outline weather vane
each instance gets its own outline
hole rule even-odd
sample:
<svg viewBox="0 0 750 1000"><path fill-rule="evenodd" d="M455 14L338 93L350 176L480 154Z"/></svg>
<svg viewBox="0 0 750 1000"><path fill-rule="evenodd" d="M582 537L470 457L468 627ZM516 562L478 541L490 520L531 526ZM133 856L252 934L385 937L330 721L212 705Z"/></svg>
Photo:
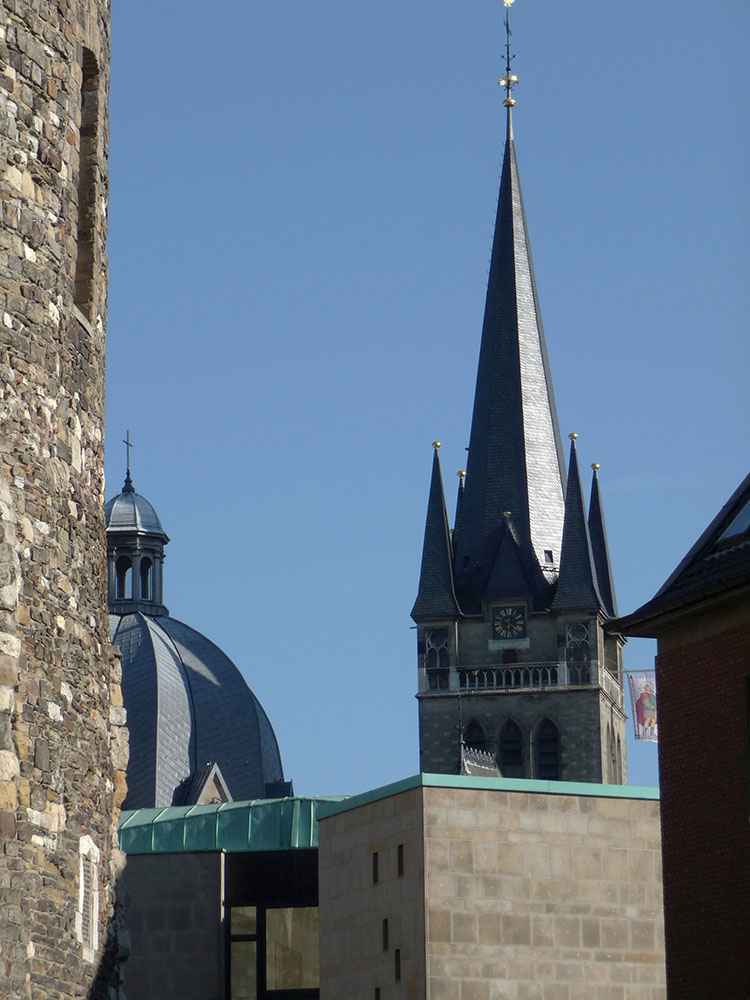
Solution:
<svg viewBox="0 0 750 1000"><path fill-rule="evenodd" d="M515 0L502 0L506 10L504 23L506 34L506 63L505 74L499 78L499 85L503 87L507 90L507 96L503 103L505 107L511 108L516 104L515 100L512 96L512 89L518 82L518 76L511 72L511 63L514 56L511 56L510 45L511 33L509 21L509 9Z"/></svg>

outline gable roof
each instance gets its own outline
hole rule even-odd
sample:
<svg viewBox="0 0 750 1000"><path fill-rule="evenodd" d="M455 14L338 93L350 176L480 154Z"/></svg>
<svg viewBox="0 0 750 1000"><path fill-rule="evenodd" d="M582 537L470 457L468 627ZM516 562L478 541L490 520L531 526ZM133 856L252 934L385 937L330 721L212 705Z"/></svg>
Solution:
<svg viewBox="0 0 750 1000"><path fill-rule="evenodd" d="M748 475L731 496L652 599L632 613L611 623L610 630L617 630L624 634L649 636L655 634L652 623L657 619L695 605L707 599L750 588L750 475Z"/></svg>

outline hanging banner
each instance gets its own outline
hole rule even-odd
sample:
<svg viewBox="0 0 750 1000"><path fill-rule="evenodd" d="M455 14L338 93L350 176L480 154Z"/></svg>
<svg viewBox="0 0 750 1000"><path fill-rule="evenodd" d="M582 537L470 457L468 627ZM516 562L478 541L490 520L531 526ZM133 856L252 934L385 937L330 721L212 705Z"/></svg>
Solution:
<svg viewBox="0 0 750 1000"><path fill-rule="evenodd" d="M643 671L639 672L627 671L633 708L633 720L636 739L657 742L658 737L656 687L655 671Z"/></svg>

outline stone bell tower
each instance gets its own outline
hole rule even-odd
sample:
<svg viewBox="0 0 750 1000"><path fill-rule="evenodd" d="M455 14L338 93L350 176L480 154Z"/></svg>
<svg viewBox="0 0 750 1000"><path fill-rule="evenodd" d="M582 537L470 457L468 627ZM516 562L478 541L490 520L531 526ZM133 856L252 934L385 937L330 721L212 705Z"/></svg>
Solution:
<svg viewBox="0 0 750 1000"><path fill-rule="evenodd" d="M107 301L106 233L107 207L108 89L110 26L108 0L4 0L0 5L0 91L2 146L0 165L0 403L3 434L0 443L0 858L0 995L10 997L73 997L105 995L112 980L106 946L113 905L118 810L124 794L127 742L119 683L119 664L108 641L103 504L104 344Z"/></svg>
<svg viewBox="0 0 750 1000"><path fill-rule="evenodd" d="M462 471L453 531L449 527L438 455L439 441L435 444L419 589L412 616L418 627L419 702L421 771L459 774L474 750L476 766L497 768L502 776L562 780L625 783L626 775L621 638L605 634L603 625L616 611L596 464L588 513L584 509L575 438L572 434L567 476L535 279L515 147L512 117L514 83L509 50L505 76L507 133L487 293L466 471Z"/></svg>

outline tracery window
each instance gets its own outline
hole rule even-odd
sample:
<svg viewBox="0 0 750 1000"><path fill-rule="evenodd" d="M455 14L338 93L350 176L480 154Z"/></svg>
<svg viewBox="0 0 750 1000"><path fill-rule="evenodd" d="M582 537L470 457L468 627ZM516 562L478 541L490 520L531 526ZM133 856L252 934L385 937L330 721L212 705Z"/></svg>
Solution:
<svg viewBox="0 0 750 1000"><path fill-rule="evenodd" d="M590 683L590 652L588 624L583 622L570 623L566 630L566 656L568 667L568 673L570 684L581 684Z"/></svg>
<svg viewBox="0 0 750 1000"><path fill-rule="evenodd" d="M448 628L434 628L425 631L425 664L428 675L428 684L431 689L448 689L448 682L449 653L448 648Z"/></svg>

